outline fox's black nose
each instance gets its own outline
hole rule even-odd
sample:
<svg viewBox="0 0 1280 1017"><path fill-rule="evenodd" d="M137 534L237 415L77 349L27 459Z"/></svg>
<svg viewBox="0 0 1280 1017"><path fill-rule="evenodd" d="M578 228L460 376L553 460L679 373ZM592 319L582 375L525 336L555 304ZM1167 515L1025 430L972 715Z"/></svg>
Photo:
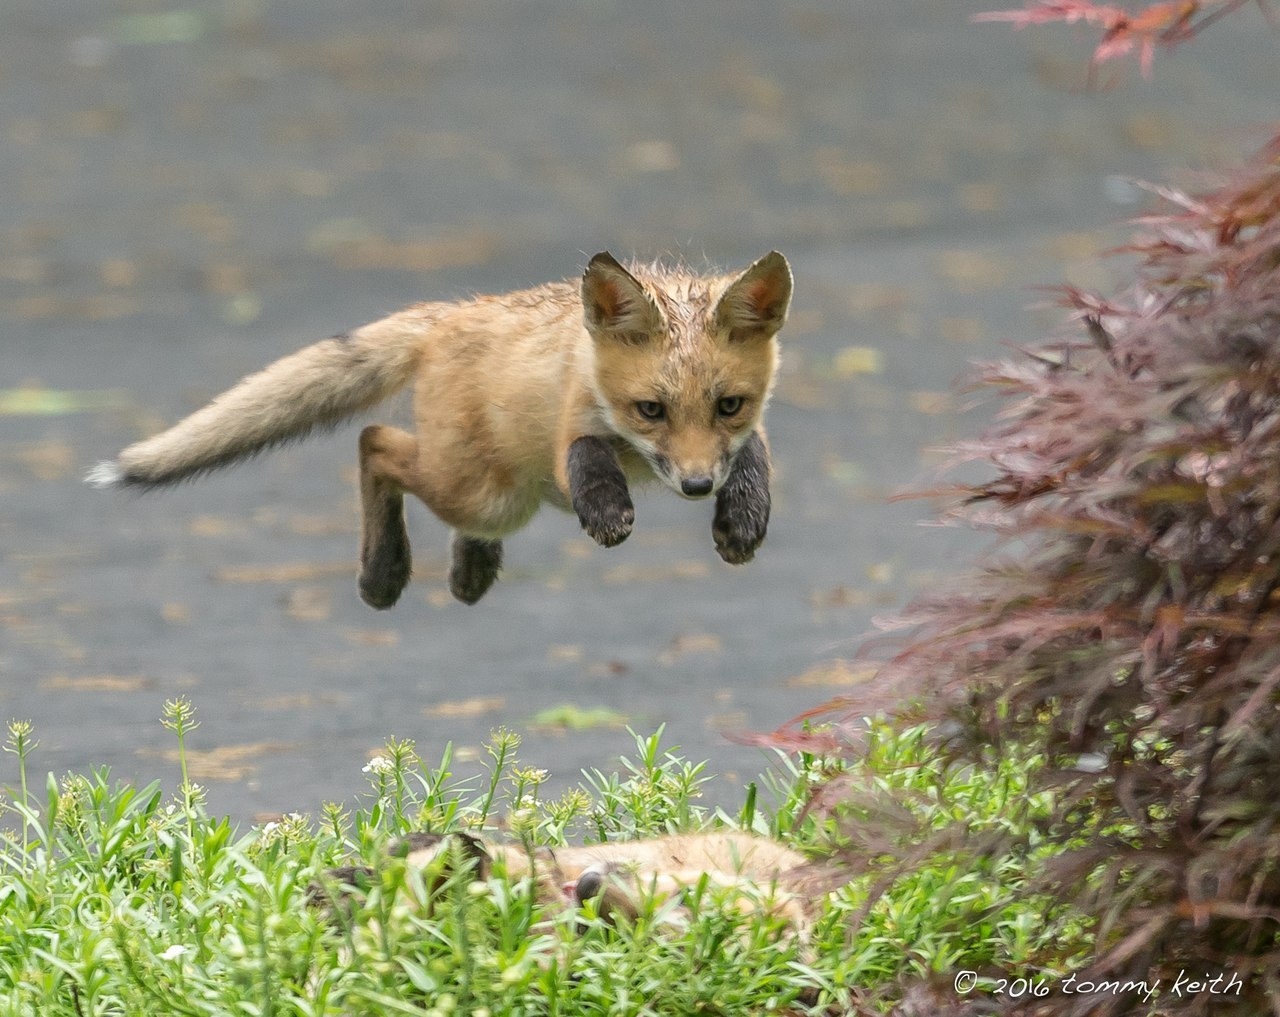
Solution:
<svg viewBox="0 0 1280 1017"><path fill-rule="evenodd" d="M700 476L683 479L680 487L684 495L691 497L700 497L710 494L714 485L711 476Z"/></svg>

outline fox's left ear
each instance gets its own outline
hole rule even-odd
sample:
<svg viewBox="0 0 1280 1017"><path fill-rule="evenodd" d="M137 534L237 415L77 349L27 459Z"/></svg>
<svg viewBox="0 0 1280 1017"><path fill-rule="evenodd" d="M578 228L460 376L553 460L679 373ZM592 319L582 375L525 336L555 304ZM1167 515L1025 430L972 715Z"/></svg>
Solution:
<svg viewBox="0 0 1280 1017"><path fill-rule="evenodd" d="M626 342L643 343L664 329L663 314L643 285L608 252L601 252L591 259L582 279L581 292L586 326L593 336L620 339Z"/></svg>
<svg viewBox="0 0 1280 1017"><path fill-rule="evenodd" d="M728 330L731 341L745 341L757 338L769 338L778 332L784 324L792 295L793 279L789 264L783 255L774 250L756 261L731 283L716 305L714 316L716 323Z"/></svg>

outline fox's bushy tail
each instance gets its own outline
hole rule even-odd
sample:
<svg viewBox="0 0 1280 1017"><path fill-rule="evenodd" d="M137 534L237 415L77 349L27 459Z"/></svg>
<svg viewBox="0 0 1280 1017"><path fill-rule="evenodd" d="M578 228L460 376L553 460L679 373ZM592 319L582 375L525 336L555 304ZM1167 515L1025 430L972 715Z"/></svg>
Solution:
<svg viewBox="0 0 1280 1017"><path fill-rule="evenodd" d="M282 443L303 437L316 428L331 426L386 399L412 379L425 331L431 326L425 315L404 312L354 331L350 336L328 339L298 351L245 378L205 406L162 433L127 447L116 460L99 464L85 479L94 486L159 486L174 483L235 462Z"/></svg>

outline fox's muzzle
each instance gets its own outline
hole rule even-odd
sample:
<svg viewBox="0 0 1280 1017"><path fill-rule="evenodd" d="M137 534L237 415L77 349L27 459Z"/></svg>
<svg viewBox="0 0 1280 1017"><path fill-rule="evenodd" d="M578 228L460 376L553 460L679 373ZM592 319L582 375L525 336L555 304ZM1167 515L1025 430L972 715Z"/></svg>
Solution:
<svg viewBox="0 0 1280 1017"><path fill-rule="evenodd" d="M654 465L656 475L665 485L686 499L699 500L715 494L727 479L728 471L714 468L703 471L685 473L674 467L670 461L664 458Z"/></svg>

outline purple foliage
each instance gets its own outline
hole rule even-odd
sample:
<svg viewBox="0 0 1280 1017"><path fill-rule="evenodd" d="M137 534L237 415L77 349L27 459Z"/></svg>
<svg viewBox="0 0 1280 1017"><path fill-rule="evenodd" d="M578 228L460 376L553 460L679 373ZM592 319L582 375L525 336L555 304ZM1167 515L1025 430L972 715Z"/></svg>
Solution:
<svg viewBox="0 0 1280 1017"><path fill-rule="evenodd" d="M1278 138L1230 183L1198 198L1162 191L1173 211L1144 221L1131 251L1139 260L1134 286L1115 300L1064 289L1072 334L986 367L980 382L1002 401L998 420L982 437L959 448L957 458L986 464L988 479L963 487L951 514L956 521L1001 535L1001 552L982 571L912 610L908 643L867 686L827 707L838 726L885 709L946 721L960 752L975 755L1012 742L1041 746L1052 765L1042 778L1057 789L1058 809L1050 831L1064 850L1042 885L1099 919L1089 977L1173 981L1179 971L1237 973L1243 988L1226 996L1201 993L1161 1000L1161 1014L1255 1014L1280 1012L1280 440L1280 143ZM1036 1001L1045 1013L1094 1014L1148 1013L1142 994L1109 990Z"/></svg>

